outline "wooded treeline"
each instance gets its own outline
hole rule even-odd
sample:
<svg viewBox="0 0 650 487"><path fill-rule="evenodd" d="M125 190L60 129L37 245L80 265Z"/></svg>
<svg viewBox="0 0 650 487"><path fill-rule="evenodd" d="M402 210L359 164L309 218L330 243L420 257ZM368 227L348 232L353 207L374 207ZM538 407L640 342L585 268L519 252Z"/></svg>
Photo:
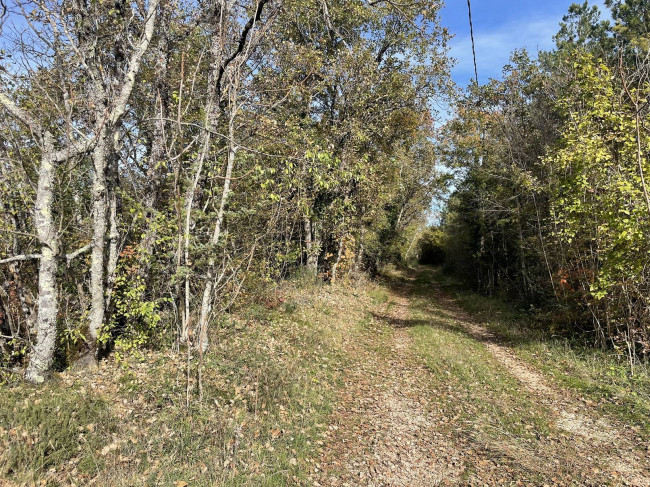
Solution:
<svg viewBox="0 0 650 487"><path fill-rule="evenodd" d="M463 276L487 294L502 293L549 312L553 330L591 336L592 343L615 348L633 364L639 359L646 360L650 351L650 141L650 2L646 0L606 0L613 20L603 20L598 8L585 3L572 5L555 38L557 49L540 54L538 60L532 60L524 50L514 53L501 81L493 80L482 86L472 85L456 105L456 116L447 126L445 156L447 163L461 174L460 182L450 198L439 242L446 241L446 268Z"/></svg>
<svg viewBox="0 0 650 487"><path fill-rule="evenodd" d="M298 271L333 281L357 268L371 269L409 253L434 194L441 189L442 176L435 171L431 101L447 95L450 88L446 50L447 32L439 26L435 2L417 0L406 4L387 0L217 0L179 2L170 0L16 0L8 5L1 24L0 100L0 367L26 366L27 379L42 382L48 370L112 350L120 354L152 343L188 342L202 351L208 347L208 327L224 312L266 284Z"/></svg>

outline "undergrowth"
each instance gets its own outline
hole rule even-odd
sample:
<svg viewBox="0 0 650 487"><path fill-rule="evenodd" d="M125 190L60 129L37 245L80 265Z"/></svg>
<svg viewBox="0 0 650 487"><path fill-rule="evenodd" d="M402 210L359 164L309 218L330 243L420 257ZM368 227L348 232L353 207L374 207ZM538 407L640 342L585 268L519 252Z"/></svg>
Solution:
<svg viewBox="0 0 650 487"><path fill-rule="evenodd" d="M38 389L15 382L0 386L0 474L10 484L21 485L32 482L50 486L70 483L118 486L146 485L251 486L305 485L322 446L321 440L347 358L341 348L351 322L362 328L368 313L364 306L386 299L379 290L367 297L365 286L328 286L303 279L281 285L272 296L252 302L213 327L211 350L205 355L201 372L202 396L199 400L198 356L191 357L188 404L187 351L149 351L116 362L113 358L103 362L98 371L66 371Z"/></svg>

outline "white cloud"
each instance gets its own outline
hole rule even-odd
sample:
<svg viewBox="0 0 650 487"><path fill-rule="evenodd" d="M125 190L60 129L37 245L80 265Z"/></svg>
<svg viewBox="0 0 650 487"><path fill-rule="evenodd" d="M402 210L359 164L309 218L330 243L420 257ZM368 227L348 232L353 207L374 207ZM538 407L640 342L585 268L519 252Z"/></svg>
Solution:
<svg viewBox="0 0 650 487"><path fill-rule="evenodd" d="M489 78L500 78L503 66L509 62L510 55L515 49L526 48L531 56L535 58L539 50L551 50L554 46L553 36L559 31L559 24L567 11L568 9L558 10L552 15L546 15L542 17L531 17L519 16L516 21L511 21L503 24L488 27L475 23L474 32L479 81L484 84ZM474 70L472 56L471 40L469 35L454 37L450 43L450 55L458 61L452 70L453 77L459 84L464 85L468 83L470 78L474 78ZM598 6L605 19L610 19L610 12L604 5L603 0L596 0L589 3Z"/></svg>
<svg viewBox="0 0 650 487"><path fill-rule="evenodd" d="M531 55L535 56L539 50L548 50L553 47L553 36L558 30L558 19L554 17L546 19L534 19L524 22L510 23L500 26L498 30L486 31L475 30L475 43L479 80L484 83L490 78L500 77L502 68L508 61L513 50L524 47L528 50ZM457 81L461 83L474 77L471 40L469 36L457 37L450 42L450 55L458 61L452 71Z"/></svg>

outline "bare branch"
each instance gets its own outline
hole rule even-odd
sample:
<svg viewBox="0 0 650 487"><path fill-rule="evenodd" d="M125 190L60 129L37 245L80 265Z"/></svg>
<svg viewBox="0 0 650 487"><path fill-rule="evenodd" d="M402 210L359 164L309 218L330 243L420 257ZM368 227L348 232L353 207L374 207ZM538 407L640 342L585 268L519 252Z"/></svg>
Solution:
<svg viewBox="0 0 650 487"><path fill-rule="evenodd" d="M29 129L39 137L42 130L40 124L34 120L28 112L21 108L7 96L5 92L0 92L0 104L15 118L24 124L29 127Z"/></svg>
<svg viewBox="0 0 650 487"><path fill-rule="evenodd" d="M67 262L69 265L71 261L80 255L84 253L89 251L92 247L90 243L70 253L65 256Z"/></svg>
<svg viewBox="0 0 650 487"><path fill-rule="evenodd" d="M340 33L338 29L332 23L327 4L327 0L320 0L320 2L323 12L324 19L332 40L332 41L336 41L336 37L338 36L345 47L349 52L350 48L344 38Z"/></svg>
<svg viewBox="0 0 650 487"><path fill-rule="evenodd" d="M36 259L40 259L41 258L41 254L22 254L24 255L19 255L3 259L0 259L0 264L4 264L16 262Z"/></svg>
<svg viewBox="0 0 650 487"><path fill-rule="evenodd" d="M6 111L19 121L26 125L38 140L40 142L42 135L42 127L27 111L21 108L13 101L4 92L0 92L0 104L4 107ZM69 143L66 147L58 151L54 152L52 157L54 162L60 162L87 152L91 148L96 139L88 139L85 141L78 141Z"/></svg>
<svg viewBox="0 0 650 487"><path fill-rule="evenodd" d="M246 45L247 39L256 22L260 21L264 7L270 0L260 0L257 6L254 16L250 18L244 27L240 35L237 49L226 59L220 68L216 82L216 88L220 91L220 85L224 74L230 63L234 61L243 51Z"/></svg>
<svg viewBox="0 0 650 487"><path fill-rule="evenodd" d="M79 156L86 153L92 148L95 143L97 139L96 137L92 138L89 138L84 141L73 141L69 142L67 146L57 151L53 155L53 160L56 162L62 162L71 158Z"/></svg>
<svg viewBox="0 0 650 487"><path fill-rule="evenodd" d="M147 18L142 37L135 49L129 62L129 68L126 74L122 89L114 104L109 117L109 121L113 124L117 123L126 111L126 107L135 83L135 78L140 68L141 61L143 56L147 50L153 35L158 4L160 0L151 0L149 6L147 13Z"/></svg>

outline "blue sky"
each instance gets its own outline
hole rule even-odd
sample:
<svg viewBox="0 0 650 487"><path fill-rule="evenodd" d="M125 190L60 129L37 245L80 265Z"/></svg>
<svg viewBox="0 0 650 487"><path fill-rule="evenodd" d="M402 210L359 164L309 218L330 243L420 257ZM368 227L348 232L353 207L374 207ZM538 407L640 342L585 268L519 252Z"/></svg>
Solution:
<svg viewBox="0 0 650 487"><path fill-rule="evenodd" d="M511 52L516 49L525 47L534 58L539 50L551 50L554 46L553 36L559 31L559 24L572 3L581 3L585 0L472 0L472 16L476 49L478 75L480 84L486 84L489 78L500 79L503 66L508 63ZM440 13L442 25L448 28L454 37L450 42L450 56L456 59L457 63L452 69L451 73L454 80L460 87L465 87L474 77L474 73L467 5L467 0L445 0L445 5ZM441 210L445 203L442 199L433 201L429 218L429 224L438 224ZM434 107L440 110L438 124L442 124L452 115L444 102L437 101ZM589 0L589 4L598 6L604 18L609 18L609 13L602 0Z"/></svg>
<svg viewBox="0 0 650 487"><path fill-rule="evenodd" d="M582 0L472 0L472 12L479 81L482 85L490 78L500 78L502 66L508 63L509 55L514 49L524 47L534 56L538 50L550 50L554 45L552 37L558 32L560 22L571 4ZM445 5L440 14L443 23L455 37L450 41L451 56L457 59L458 63L452 70L453 79L461 86L466 86L474 76L467 8L467 0L445 0ZM599 6L601 12L606 13L602 0L594 1L589 0L590 4Z"/></svg>

